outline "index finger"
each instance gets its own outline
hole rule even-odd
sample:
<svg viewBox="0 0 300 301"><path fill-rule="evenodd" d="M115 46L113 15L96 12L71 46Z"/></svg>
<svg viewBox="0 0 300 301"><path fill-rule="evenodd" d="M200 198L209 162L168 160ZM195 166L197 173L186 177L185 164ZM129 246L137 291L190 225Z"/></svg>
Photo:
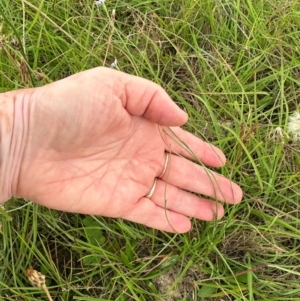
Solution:
<svg viewBox="0 0 300 301"><path fill-rule="evenodd" d="M161 129L164 141L166 142L166 152L169 152L180 155L188 159L195 160L193 161L200 160L204 164L208 166L215 167L222 167L226 162L226 158L224 154L220 149L215 146L211 144L206 142L192 134L184 130L179 127L172 127L168 128L164 127Z"/></svg>

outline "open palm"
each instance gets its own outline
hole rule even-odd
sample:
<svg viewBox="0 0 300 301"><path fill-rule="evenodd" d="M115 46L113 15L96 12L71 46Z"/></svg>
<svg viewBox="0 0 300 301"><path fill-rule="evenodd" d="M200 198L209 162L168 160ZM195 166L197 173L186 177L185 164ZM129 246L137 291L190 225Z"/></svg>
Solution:
<svg viewBox="0 0 300 301"><path fill-rule="evenodd" d="M163 132L164 127L171 126L173 132L189 146L204 164L216 167L224 165L225 157L221 151L177 127L187 122L187 115L175 105L163 89L150 81L106 68L96 68L69 77L46 86L34 89L27 98L28 114L28 127L26 131L23 157L18 182L17 195L58 210L123 218L155 228L170 231L184 232L189 230L191 226L189 216L205 220L212 220L216 214L219 219L223 214L223 207L213 201L198 197L190 192L197 192L232 204L241 201L242 193L239 187L222 176L210 173L205 169L191 161L188 153ZM145 197L151 188L155 179L162 174L168 151L173 153L169 158L167 172L158 180L154 193L150 198Z"/></svg>

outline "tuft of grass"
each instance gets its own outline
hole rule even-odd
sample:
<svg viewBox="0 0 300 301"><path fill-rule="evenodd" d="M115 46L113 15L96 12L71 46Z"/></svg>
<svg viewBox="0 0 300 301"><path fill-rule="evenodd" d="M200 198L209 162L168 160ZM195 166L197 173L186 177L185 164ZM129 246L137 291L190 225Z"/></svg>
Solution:
<svg viewBox="0 0 300 301"><path fill-rule="evenodd" d="M43 291L30 285L25 273L29 266L46 275L46 284L54 300L168 300L234 300L279 301L300 299L300 262L299 241L300 237L299 200L299 145L289 139L286 132L289 115L298 107L300 93L299 22L300 3L295 0L264 0L244 1L230 0L183 1L163 0L159 1L117 0L106 1L103 5L95 6L93 1L1 0L0 8L0 92L19 88L40 86L86 69L98 66L109 66L117 58L119 70L147 78L163 86L172 97L190 116L186 129L223 149L228 159L227 165L219 171L241 185L245 193L244 201L238 206L226 206L226 215L222 220L209 223L193 220L193 231L183 235L173 235L160 232L121 220L62 213L44 208L23 200L10 200L0 212L0 253L0 296L6 300L47 300ZM279 139L273 139L277 127L284 133Z"/></svg>

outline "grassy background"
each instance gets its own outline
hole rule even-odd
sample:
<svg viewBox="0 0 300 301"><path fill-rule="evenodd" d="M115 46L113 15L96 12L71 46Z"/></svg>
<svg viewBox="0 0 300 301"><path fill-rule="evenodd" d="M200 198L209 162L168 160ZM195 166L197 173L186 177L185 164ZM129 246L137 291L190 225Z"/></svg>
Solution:
<svg viewBox="0 0 300 301"><path fill-rule="evenodd" d="M46 300L45 294L39 289L31 286L24 272L30 265L46 275L47 285L54 300L165 300L300 300L300 270L299 167L300 161L299 146L288 137L286 130L289 115L297 109L300 90L300 56L299 52L300 6L298 0L206 0L202 1L180 0L139 1L107 0L105 5L95 6L93 1L57 0L0 0L0 92L18 88L39 86L95 66L110 66L116 57L118 64L117 69L150 79L163 86L177 103L187 111L190 117L187 129L223 149L229 161L221 171L242 186L245 196L242 204L226 208L226 216L221 221L209 223L194 221L192 232L182 235L171 235L120 220L61 213L19 199L7 202L0 216L0 295L3 300ZM283 135L274 130L280 126ZM115 20L110 16L115 8Z"/></svg>

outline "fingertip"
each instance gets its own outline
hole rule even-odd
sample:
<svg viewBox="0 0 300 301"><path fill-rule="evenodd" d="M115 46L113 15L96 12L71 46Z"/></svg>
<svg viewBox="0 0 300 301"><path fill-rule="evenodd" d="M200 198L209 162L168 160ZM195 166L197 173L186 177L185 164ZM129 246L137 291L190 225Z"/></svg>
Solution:
<svg viewBox="0 0 300 301"><path fill-rule="evenodd" d="M189 218L180 214L176 213L173 213L179 216L174 218L176 219L172 221L169 221L165 230L165 231L173 233L179 233L177 234L185 233L190 231L192 227L192 224Z"/></svg>
<svg viewBox="0 0 300 301"><path fill-rule="evenodd" d="M226 163L226 157L224 153L217 147L211 144L207 143L206 152L204 157L206 158L205 163L210 166L215 167L221 167L225 165Z"/></svg>
<svg viewBox="0 0 300 301"><path fill-rule="evenodd" d="M188 114L177 105L170 97L164 89L159 86L155 84L157 89L149 102L147 107L143 114L145 118L162 126L181 126L185 124L188 120Z"/></svg>
<svg viewBox="0 0 300 301"><path fill-rule="evenodd" d="M155 217L154 215L152 220L147 226L155 228L159 230L165 231L171 233L185 233L191 230L192 224L189 218L183 214L168 210L167 211L163 208L159 207L157 212L160 213L156 216ZM158 219L159 217L159 222L155 222L155 219Z"/></svg>
<svg viewBox="0 0 300 301"><path fill-rule="evenodd" d="M223 205L215 201L213 201L205 200L205 203L202 204L202 209L200 214L193 216L194 217L200 220L206 221L208 222L217 220L221 219L224 215L224 209Z"/></svg>
<svg viewBox="0 0 300 301"><path fill-rule="evenodd" d="M238 184L234 183L232 184L234 184L233 191L234 191L233 196L233 200L232 204L237 204L241 202L243 197L243 192L241 188Z"/></svg>
<svg viewBox="0 0 300 301"><path fill-rule="evenodd" d="M217 220L221 219L224 215L225 211L224 212L224 208L221 204L217 203L216 202L216 206L217 207L213 208L212 212L213 210L213 216L214 214L213 221L216 217Z"/></svg>
<svg viewBox="0 0 300 301"><path fill-rule="evenodd" d="M188 121L189 117L187 113L185 111L181 110L183 114L183 124L182 125L186 124Z"/></svg>
<svg viewBox="0 0 300 301"><path fill-rule="evenodd" d="M227 191L226 196L224 201L228 203L233 205L238 204L242 201L243 196L243 192L240 186L237 184L229 180L228 181L230 182Z"/></svg>

